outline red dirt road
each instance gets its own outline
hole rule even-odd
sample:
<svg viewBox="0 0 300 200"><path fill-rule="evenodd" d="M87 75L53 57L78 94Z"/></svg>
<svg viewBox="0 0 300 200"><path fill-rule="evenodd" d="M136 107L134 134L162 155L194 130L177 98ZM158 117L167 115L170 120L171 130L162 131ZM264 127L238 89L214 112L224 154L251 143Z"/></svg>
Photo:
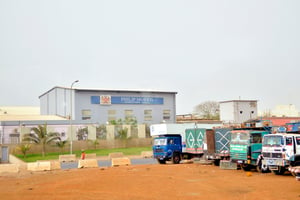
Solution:
<svg viewBox="0 0 300 200"><path fill-rule="evenodd" d="M0 175L0 200L46 200L50 199L61 200L91 200L95 199L100 200L133 200L196 199L214 200L218 199L227 200L257 200L261 199L268 200L300 200L300 181L296 181L291 175L277 176L271 173L261 174L253 171L251 176L247 176L246 172L239 170L223 170L215 166L195 164L180 164L178 165L148 165L126 166L103 168L61 170L46 172L38 172L32 173L26 172L22 172L18 174L8 174Z"/></svg>

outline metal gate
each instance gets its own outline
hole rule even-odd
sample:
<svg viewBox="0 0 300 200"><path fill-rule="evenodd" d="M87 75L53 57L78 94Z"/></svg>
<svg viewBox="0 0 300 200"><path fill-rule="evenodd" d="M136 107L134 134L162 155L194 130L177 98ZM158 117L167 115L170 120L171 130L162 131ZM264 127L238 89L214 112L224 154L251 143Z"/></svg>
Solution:
<svg viewBox="0 0 300 200"><path fill-rule="evenodd" d="M1 146L1 161L0 159L1 163L8 163L9 161L9 155L8 146Z"/></svg>

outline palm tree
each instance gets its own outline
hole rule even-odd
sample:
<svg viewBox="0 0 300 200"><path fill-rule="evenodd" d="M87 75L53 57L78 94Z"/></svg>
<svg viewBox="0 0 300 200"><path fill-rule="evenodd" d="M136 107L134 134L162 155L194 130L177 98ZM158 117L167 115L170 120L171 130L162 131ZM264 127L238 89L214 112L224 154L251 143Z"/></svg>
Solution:
<svg viewBox="0 0 300 200"><path fill-rule="evenodd" d="M60 148L62 154L64 151L64 149L67 143L66 139L65 141L63 141L60 139L55 143L56 145L56 146Z"/></svg>
<svg viewBox="0 0 300 200"><path fill-rule="evenodd" d="M118 130L117 129L118 134L117 138L121 140L123 144L124 147L127 148L127 143L128 137L127 139L128 129L126 128L122 128Z"/></svg>
<svg viewBox="0 0 300 200"><path fill-rule="evenodd" d="M47 132L47 124L44 124L44 126L40 125L37 126L39 127L35 127L31 129L34 133L25 134L23 140L24 141L29 141L37 144L41 144L42 146L42 155L44 158L46 150L46 145L52 142L53 141L60 140L60 138L59 133L53 132Z"/></svg>
<svg viewBox="0 0 300 200"><path fill-rule="evenodd" d="M94 147L94 149L97 149L98 144L99 146L99 142L96 138L96 140L90 140L90 141Z"/></svg>
<svg viewBox="0 0 300 200"><path fill-rule="evenodd" d="M26 144L21 144L15 148L18 148L16 149L22 152L24 158L26 158L27 152L28 151L30 150L31 146L30 144L24 143Z"/></svg>

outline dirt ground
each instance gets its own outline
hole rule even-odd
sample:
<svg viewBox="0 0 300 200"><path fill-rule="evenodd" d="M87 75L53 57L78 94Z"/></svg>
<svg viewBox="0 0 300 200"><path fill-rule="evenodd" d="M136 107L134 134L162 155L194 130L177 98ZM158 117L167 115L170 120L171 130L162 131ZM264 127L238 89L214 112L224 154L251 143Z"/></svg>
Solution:
<svg viewBox="0 0 300 200"><path fill-rule="evenodd" d="M265 174L254 172L250 174L240 170L223 170L218 167L210 165L193 164L163 165L154 164L152 165L137 165L102 168L92 168L50 171L46 172L22 172L18 174L5 174L0 175L0 200L46 200L50 199L61 200L70 200L74 199L90 200L95 199L100 200L104 199L115 200L133 200L196 199L217 200L215 199L230 200L257 200L261 199L268 200L286 199L291 200L300 200L300 182L290 175L279 176L271 173Z"/></svg>

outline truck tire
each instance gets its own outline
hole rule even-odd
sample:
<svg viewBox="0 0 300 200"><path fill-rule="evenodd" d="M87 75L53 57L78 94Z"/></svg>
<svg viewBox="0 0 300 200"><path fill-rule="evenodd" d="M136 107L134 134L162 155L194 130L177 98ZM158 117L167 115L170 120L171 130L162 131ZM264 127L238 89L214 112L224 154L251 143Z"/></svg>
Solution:
<svg viewBox="0 0 300 200"><path fill-rule="evenodd" d="M213 162L214 165L216 166L220 166L220 159L215 159Z"/></svg>
<svg viewBox="0 0 300 200"><path fill-rule="evenodd" d="M161 164L166 164L166 160L163 160L157 159L158 163Z"/></svg>
<svg viewBox="0 0 300 200"><path fill-rule="evenodd" d="M286 171L284 167L280 166L279 168L278 166L278 170L272 170L272 172L276 175L283 175L285 172Z"/></svg>
<svg viewBox="0 0 300 200"><path fill-rule="evenodd" d="M179 164L181 160L180 155L179 153L174 153L172 159L173 164Z"/></svg>
<svg viewBox="0 0 300 200"><path fill-rule="evenodd" d="M256 168L257 171L261 173L268 173L269 171L268 166L264 165L261 160L260 160L257 165Z"/></svg>
<svg viewBox="0 0 300 200"><path fill-rule="evenodd" d="M244 171L250 171L252 167L251 165L246 164L242 164L241 167Z"/></svg>

